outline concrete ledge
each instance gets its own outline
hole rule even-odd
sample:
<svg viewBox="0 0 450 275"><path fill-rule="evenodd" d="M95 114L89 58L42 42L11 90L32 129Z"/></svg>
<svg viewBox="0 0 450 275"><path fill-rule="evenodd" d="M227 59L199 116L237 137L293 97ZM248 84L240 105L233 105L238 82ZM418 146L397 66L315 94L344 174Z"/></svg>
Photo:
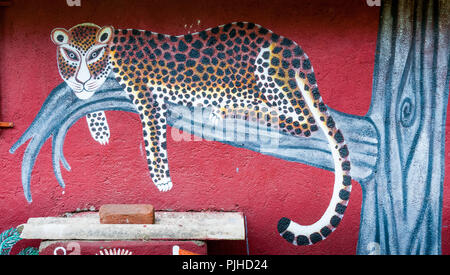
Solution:
<svg viewBox="0 0 450 275"><path fill-rule="evenodd" d="M234 212L155 212L155 224L100 224L98 213L92 213L77 217L66 218L58 217L31 218L24 224L18 227L21 232L20 237L24 239L59 240L245 240L245 228L244 217L242 213Z"/></svg>

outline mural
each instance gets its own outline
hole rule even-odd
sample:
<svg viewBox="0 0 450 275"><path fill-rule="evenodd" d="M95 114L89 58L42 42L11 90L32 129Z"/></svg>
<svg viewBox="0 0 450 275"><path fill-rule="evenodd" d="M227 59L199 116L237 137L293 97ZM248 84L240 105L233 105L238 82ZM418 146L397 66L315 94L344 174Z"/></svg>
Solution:
<svg viewBox="0 0 450 275"><path fill-rule="evenodd" d="M101 27L91 23L80 24L68 30L60 28L51 31L51 38L57 47L57 62L61 77L79 100L85 101L91 98L107 81L116 83L137 111L141 120L148 166L152 181L160 191L165 192L172 189L166 145L167 105L172 104L193 108L209 108L210 119L216 125L226 118L240 119L273 128L283 133L297 137L312 137L320 129L326 136L336 169L333 195L328 208L318 222L304 227L284 217L278 222L278 232L289 242L298 245L308 245L316 243L328 237L340 223L347 205L351 189L349 151L342 134L321 98L311 62L305 52L293 41L254 23L236 22L208 29L197 33L178 36L173 36L135 29L115 29L111 26ZM107 144L110 135L105 113L98 111L85 115L92 137L101 144ZM31 192L28 187L30 179L25 178L25 195L31 202ZM63 141L66 130L52 140L56 146ZM62 92L48 98L60 103L64 96ZM54 152L54 165L58 166L60 152ZM11 149L12 153L25 139L28 132ZM56 172L60 185L64 186L59 168ZM35 120L48 125L48 121L40 118L41 114ZM100 101L98 107L105 110L108 106ZM42 130L44 125L31 125ZM64 124L55 124L56 127L65 127ZM61 158L67 168L67 163Z"/></svg>
<svg viewBox="0 0 450 275"><path fill-rule="evenodd" d="M445 157L444 142L449 79L449 48L448 19L449 5L444 1L384 1L381 10L375 65L371 108L365 116L356 116L332 110L322 102L310 59L295 42L252 23L237 22L186 35L174 36L133 29L115 29L110 26L100 27L90 23L78 25L68 30L60 28L53 30L51 37L57 48L58 67L64 82L50 93L32 124L10 150L11 154L29 140L22 162L22 181L25 197L31 202L30 180L35 161L43 144L51 137L53 169L59 184L64 187L60 164L71 170L62 150L67 130L81 118L86 117L91 135L100 144L109 143L111 136L104 111L115 110L136 113L140 116L150 178L159 190L164 192L172 189L166 146L166 126L170 125L209 140L214 140L284 159L334 171L335 179L332 199L323 216L311 226L302 226L286 218L279 220L278 229L281 236L294 245L313 244L326 238L340 223L348 202L351 186L349 151L352 155L351 165L352 177L361 184L363 193L360 230L357 254L441 254L442 201ZM231 139L224 127L233 123Z"/></svg>

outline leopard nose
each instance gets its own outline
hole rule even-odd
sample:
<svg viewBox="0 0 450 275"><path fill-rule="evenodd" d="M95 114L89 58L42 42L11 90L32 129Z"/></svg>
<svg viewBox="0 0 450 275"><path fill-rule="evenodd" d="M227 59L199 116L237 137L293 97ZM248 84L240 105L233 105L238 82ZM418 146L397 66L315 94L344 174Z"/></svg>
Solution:
<svg viewBox="0 0 450 275"><path fill-rule="evenodd" d="M85 61L83 60L80 65L79 69L76 75L76 79L79 83L84 85L91 77L88 66L87 65Z"/></svg>

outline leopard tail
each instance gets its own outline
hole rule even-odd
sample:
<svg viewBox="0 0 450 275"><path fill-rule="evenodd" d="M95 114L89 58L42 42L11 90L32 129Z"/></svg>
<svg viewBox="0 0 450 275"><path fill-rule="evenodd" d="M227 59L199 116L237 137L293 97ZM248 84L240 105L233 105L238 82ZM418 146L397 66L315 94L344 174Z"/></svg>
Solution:
<svg viewBox="0 0 450 275"><path fill-rule="evenodd" d="M341 221L347 206L351 190L350 163L348 149L341 132L336 126L334 121L330 115L320 96L315 81L314 77L312 81L307 77L314 73L310 70L309 75L304 73L302 74L304 78L297 74L296 79L297 84L307 105L319 127L326 136L332 155L335 168L335 180L332 197L326 210L320 219L312 225L301 225L287 218L282 218L278 223L278 231L283 238L295 245L312 245L327 238L337 227Z"/></svg>

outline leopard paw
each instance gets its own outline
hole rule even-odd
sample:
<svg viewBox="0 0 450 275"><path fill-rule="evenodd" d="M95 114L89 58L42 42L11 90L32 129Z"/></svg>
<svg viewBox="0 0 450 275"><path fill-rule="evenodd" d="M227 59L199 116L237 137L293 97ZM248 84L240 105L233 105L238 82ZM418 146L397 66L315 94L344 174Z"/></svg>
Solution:
<svg viewBox="0 0 450 275"><path fill-rule="evenodd" d="M171 180L167 180L169 181L161 182L157 183L156 186L160 192L166 192L172 189L173 185L172 181Z"/></svg>
<svg viewBox="0 0 450 275"><path fill-rule="evenodd" d="M97 135L94 139L102 145L105 145L109 143L109 133L104 133L106 134Z"/></svg>

